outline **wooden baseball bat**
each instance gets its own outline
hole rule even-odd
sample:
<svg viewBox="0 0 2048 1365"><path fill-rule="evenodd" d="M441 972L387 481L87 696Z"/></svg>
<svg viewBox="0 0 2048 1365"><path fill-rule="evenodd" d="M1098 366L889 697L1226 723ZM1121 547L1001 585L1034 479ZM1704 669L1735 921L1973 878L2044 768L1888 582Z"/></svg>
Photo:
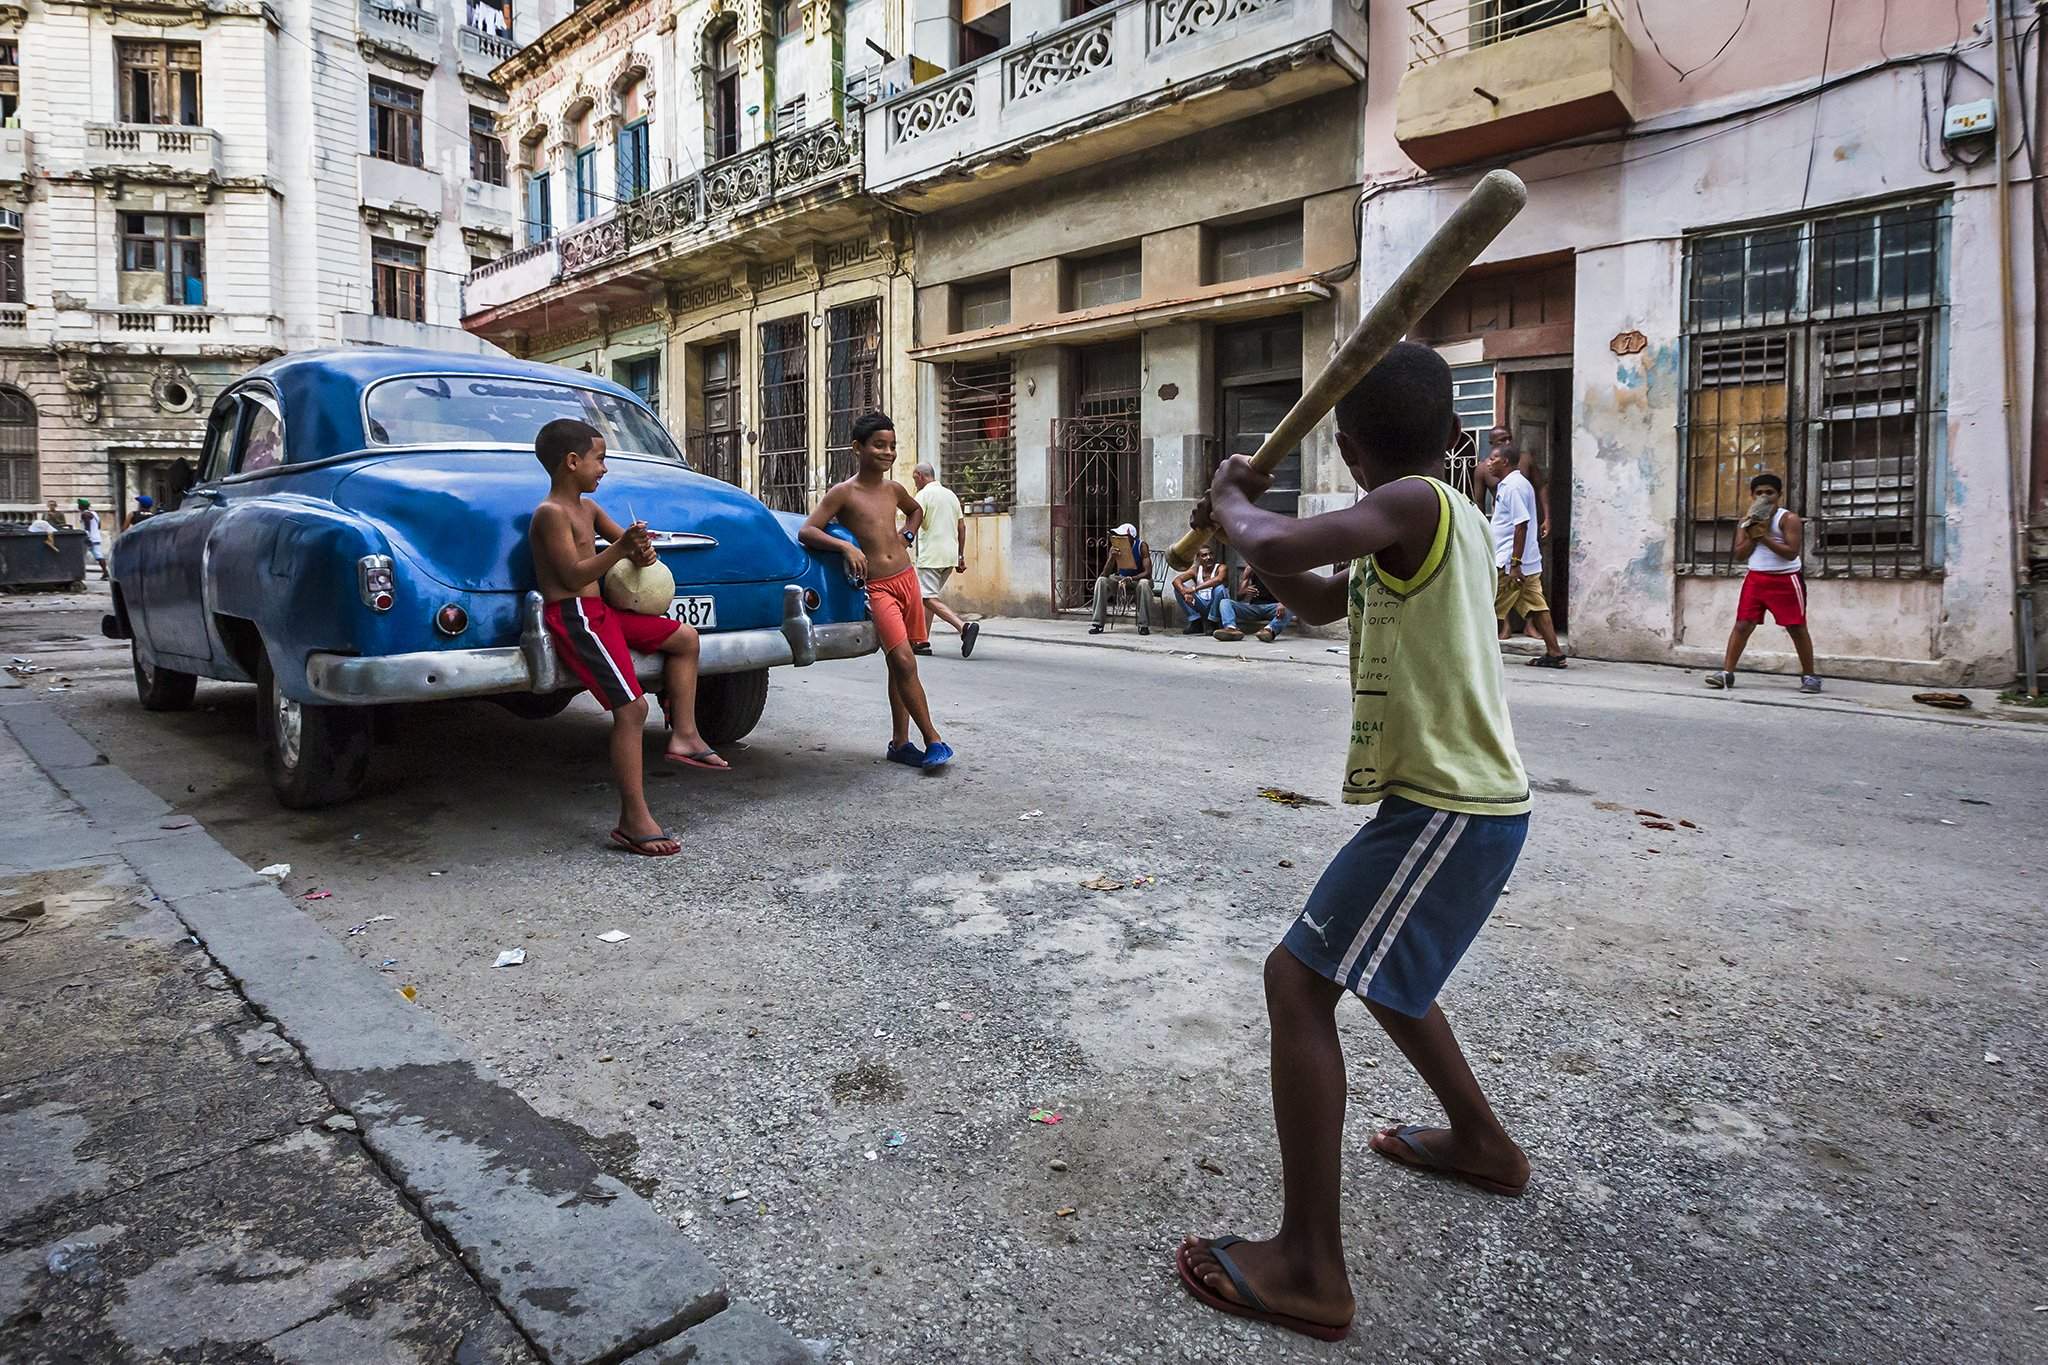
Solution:
<svg viewBox="0 0 2048 1365"><path fill-rule="evenodd" d="M1527 190L1519 178L1503 169L1487 173L1359 321L1354 331L1251 457L1259 472L1270 474L1281 460L1340 399L1409 332L1527 203ZM1178 572L1190 566L1199 547L1212 538L1212 529L1192 527L1168 552L1169 565Z"/></svg>

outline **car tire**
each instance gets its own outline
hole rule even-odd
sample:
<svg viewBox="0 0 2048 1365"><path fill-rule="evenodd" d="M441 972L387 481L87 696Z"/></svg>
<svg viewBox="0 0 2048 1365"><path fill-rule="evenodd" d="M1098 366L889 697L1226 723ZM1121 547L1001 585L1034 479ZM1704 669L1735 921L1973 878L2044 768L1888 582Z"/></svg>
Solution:
<svg viewBox="0 0 2048 1365"><path fill-rule="evenodd" d="M196 692L197 676L147 664L140 651L139 641L131 639L131 659L138 699L144 710L155 712L175 712L191 709Z"/></svg>
<svg viewBox="0 0 2048 1365"><path fill-rule="evenodd" d="M718 674L699 678L695 710L699 730L706 742L714 747L733 743L747 736L757 725L765 708L769 683L769 672L764 669L748 672Z"/></svg>
<svg viewBox="0 0 2048 1365"><path fill-rule="evenodd" d="M266 771L278 803L289 809L309 809L336 804L354 798L366 778L372 747L372 718L368 708L309 705L289 701L278 688L266 653L259 662L258 728L263 747Z"/></svg>
<svg viewBox="0 0 2048 1365"><path fill-rule="evenodd" d="M560 714L581 693L575 689L546 694L526 693L510 693L494 696L489 699L520 719L539 721L550 719Z"/></svg>

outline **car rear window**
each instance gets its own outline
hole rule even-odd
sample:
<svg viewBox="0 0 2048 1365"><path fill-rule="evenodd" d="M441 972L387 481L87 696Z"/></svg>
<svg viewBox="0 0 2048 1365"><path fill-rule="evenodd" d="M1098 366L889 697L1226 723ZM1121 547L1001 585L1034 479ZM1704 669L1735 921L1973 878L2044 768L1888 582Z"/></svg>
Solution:
<svg viewBox="0 0 2048 1365"><path fill-rule="evenodd" d="M531 445L542 426L561 417L587 422L604 437L608 453L644 455L683 463L682 457L662 426L640 407L613 395L564 384L486 376L415 376L383 381L370 388L365 401L368 441L373 445Z"/></svg>

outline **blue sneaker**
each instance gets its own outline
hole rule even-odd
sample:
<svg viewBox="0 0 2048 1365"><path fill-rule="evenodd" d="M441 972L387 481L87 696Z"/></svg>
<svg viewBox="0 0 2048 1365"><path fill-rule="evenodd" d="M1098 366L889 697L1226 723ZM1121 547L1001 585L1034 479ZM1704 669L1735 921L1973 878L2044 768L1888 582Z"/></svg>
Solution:
<svg viewBox="0 0 2048 1365"><path fill-rule="evenodd" d="M912 742L907 741L900 745L891 744L884 753L888 761L914 767L926 766L927 756L925 752Z"/></svg>
<svg viewBox="0 0 2048 1365"><path fill-rule="evenodd" d="M954 752L947 743L941 741L932 745L923 755L921 765L925 770L935 769L945 766L954 756Z"/></svg>

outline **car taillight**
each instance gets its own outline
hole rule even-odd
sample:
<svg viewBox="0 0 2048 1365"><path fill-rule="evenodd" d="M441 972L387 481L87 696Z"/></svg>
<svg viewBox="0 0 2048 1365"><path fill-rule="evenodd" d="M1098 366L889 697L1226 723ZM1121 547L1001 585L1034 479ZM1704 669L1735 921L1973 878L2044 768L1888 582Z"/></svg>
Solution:
<svg viewBox="0 0 2048 1365"><path fill-rule="evenodd" d="M803 599L807 611L816 611L821 605L821 595L814 589L806 589Z"/></svg>
<svg viewBox="0 0 2048 1365"><path fill-rule="evenodd" d="M359 593L363 602L375 611L382 612L390 610L395 602L395 576L393 560L387 556L372 555L361 558L358 562Z"/></svg>
<svg viewBox="0 0 2048 1365"><path fill-rule="evenodd" d="M466 629L468 622L466 611L458 604L450 603L440 608L434 618L434 624L440 632L451 637L459 635Z"/></svg>

